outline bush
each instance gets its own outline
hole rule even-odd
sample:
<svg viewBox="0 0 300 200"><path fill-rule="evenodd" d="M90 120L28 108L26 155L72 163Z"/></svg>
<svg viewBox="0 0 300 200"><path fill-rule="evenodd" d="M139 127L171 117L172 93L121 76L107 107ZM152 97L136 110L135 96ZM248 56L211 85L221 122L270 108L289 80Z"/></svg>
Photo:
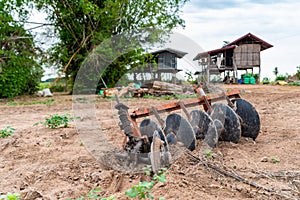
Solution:
<svg viewBox="0 0 300 200"><path fill-rule="evenodd" d="M275 82L278 81L285 81L287 77L283 75L278 75L275 80Z"/></svg>
<svg viewBox="0 0 300 200"><path fill-rule="evenodd" d="M38 85L40 81L40 79L42 75L42 70L39 68L31 68L26 66L14 67L10 67L8 66L4 68L2 73L0 73L0 98L12 98L19 95L28 94L32 94L36 91L38 90Z"/></svg>
<svg viewBox="0 0 300 200"><path fill-rule="evenodd" d="M55 85L50 87L51 92L64 92L65 90L65 86L60 84Z"/></svg>

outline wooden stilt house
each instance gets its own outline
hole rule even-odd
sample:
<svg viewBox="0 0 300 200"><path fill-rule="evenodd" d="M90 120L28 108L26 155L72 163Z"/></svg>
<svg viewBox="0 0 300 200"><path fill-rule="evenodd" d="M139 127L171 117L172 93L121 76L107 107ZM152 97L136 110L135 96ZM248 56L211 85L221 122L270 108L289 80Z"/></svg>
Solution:
<svg viewBox="0 0 300 200"><path fill-rule="evenodd" d="M199 64L201 68L197 73L202 75L208 77L208 81L210 75L224 73L224 77L231 72L233 77L233 82L236 82L238 76L237 71L240 70L246 70L251 69L253 74L253 68L259 68L259 75L260 77L261 67L260 52L269 48L273 47L272 45L252 34L249 33L225 45L221 48L205 52L200 53L192 60L198 60Z"/></svg>
<svg viewBox="0 0 300 200"><path fill-rule="evenodd" d="M141 67L137 67L133 72L133 81L136 82L147 82L147 80L152 82L153 81L157 80L158 81L162 81L171 83L176 84L176 79L177 81L176 74L182 70L177 68L177 59L183 57L188 53L177 50L170 48L165 48L151 53L154 57L155 63L149 63L145 66Z"/></svg>

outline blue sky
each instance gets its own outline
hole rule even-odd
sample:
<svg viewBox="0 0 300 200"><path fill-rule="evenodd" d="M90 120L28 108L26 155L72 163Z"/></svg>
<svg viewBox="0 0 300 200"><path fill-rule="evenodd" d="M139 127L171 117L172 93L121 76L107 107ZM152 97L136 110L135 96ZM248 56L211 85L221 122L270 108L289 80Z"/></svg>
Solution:
<svg viewBox="0 0 300 200"><path fill-rule="evenodd" d="M300 50L300 11L299 13L300 4L300 0L279 0L275 1L269 0L259 0L255 1L245 0L190 0L185 6L183 10L182 17L186 23L185 29L177 29L176 31L184 35L194 41L206 51L222 47L224 41L232 41L250 32L274 46L274 47L261 52L261 61L262 77L268 77L274 79L273 71L276 66L279 70L279 74L283 74L288 73L293 75L296 71L296 66L300 66L300 58L299 54Z"/></svg>

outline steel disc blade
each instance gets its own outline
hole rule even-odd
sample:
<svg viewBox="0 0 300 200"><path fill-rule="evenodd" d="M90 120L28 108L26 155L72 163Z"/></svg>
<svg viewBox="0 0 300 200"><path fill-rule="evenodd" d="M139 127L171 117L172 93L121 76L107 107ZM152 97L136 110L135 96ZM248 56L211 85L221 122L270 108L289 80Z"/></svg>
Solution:
<svg viewBox="0 0 300 200"><path fill-rule="evenodd" d="M171 135L175 136L175 139L183 143L185 147L186 147L191 150L194 150L196 147L196 139L195 134L191 125L187 120L178 114L174 113L169 115L168 116L166 120L165 134L167 135L167 140Z"/></svg>
<svg viewBox="0 0 300 200"><path fill-rule="evenodd" d="M217 103L213 105L212 106L212 113L208 112L213 120L219 120L219 122L223 125L224 129L219 136L219 140L228 141L236 143L238 143L239 139L241 136L241 125L239 119L237 115L232 108L223 103Z"/></svg>
<svg viewBox="0 0 300 200"><path fill-rule="evenodd" d="M150 144L152 142L152 138L153 138L154 131L156 131L158 132L160 136L163 141L166 141L165 135L162 130L158 125L157 123L150 119L144 119L141 123L139 127L140 131L143 136L147 136L149 140Z"/></svg>
<svg viewBox="0 0 300 200"><path fill-rule="evenodd" d="M194 110L190 113L191 117L191 121L190 122L193 127L197 139L204 139L204 143L205 142L211 147L215 147L217 143L218 139L218 137L217 130L211 117L205 112L201 110Z"/></svg>
<svg viewBox="0 0 300 200"><path fill-rule="evenodd" d="M147 136L150 144L152 145L153 141L154 143L154 138L155 136L157 141L159 139L163 145L163 148L160 150L164 153L160 154L163 157L160 165L168 166L171 162L171 155L169 152L169 148L165 135L163 131L158 125L158 124L150 119L144 119L141 123L139 128L142 135L143 136ZM148 151L149 152L151 153L151 147L150 145Z"/></svg>
<svg viewBox="0 0 300 200"><path fill-rule="evenodd" d="M255 109L253 105L247 101L243 99L235 99L231 101L235 104L235 112L239 115L242 120L241 124L242 126L242 136L245 137L249 137L253 139L254 140L256 139L259 133L260 129L260 118L258 113Z"/></svg>

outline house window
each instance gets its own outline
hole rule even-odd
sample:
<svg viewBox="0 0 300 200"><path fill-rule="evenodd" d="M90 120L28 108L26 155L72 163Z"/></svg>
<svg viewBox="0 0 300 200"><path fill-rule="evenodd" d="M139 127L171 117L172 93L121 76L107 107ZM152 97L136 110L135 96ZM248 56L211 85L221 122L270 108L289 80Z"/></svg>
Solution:
<svg viewBox="0 0 300 200"><path fill-rule="evenodd" d="M166 69L171 68L176 69L177 67L176 59L175 55L167 52L165 53L163 53L159 54L158 64L158 68L161 69Z"/></svg>

